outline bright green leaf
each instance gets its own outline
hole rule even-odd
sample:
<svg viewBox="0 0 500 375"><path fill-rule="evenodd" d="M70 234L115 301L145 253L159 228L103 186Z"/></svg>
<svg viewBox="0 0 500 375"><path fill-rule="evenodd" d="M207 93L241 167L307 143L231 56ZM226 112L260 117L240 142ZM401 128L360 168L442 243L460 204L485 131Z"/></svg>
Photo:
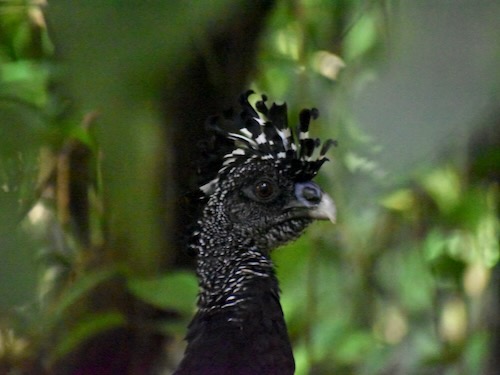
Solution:
<svg viewBox="0 0 500 375"><path fill-rule="evenodd" d="M194 303L198 289L196 277L191 273L179 271L181 272L171 273L159 278L151 279L131 278L128 283L129 290L137 297L154 306L165 309L175 309L187 315L191 314L195 307Z"/></svg>

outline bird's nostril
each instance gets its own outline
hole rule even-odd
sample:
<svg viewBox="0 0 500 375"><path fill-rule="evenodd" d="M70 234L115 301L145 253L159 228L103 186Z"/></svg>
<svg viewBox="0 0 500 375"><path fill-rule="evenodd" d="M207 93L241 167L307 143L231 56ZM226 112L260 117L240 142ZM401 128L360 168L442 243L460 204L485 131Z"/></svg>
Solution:
<svg viewBox="0 0 500 375"><path fill-rule="evenodd" d="M308 186L303 189L302 194L304 198L308 201L312 203L319 203L321 200L321 190L317 189L313 188L315 187Z"/></svg>

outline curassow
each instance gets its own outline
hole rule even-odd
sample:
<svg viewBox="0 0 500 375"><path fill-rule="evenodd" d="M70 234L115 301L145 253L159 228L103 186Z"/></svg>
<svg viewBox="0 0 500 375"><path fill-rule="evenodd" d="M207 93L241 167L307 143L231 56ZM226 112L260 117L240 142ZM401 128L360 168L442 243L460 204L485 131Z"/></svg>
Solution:
<svg viewBox="0 0 500 375"><path fill-rule="evenodd" d="M198 311L188 327L186 352L175 375L281 375L294 373L294 360L280 301L278 284L270 254L273 249L298 237L313 219L328 219L335 222L335 207L332 199L311 180L326 160L325 154L334 141L328 140L321 146L320 141L309 137L309 122L318 116L317 109L301 110L297 130L293 132L288 126L286 104L267 106L265 96L252 107L247 98L253 92L249 91L240 97L241 111L230 110L221 115L208 119L208 126L214 135L205 152L206 164L216 165L215 172L201 188L207 200L190 245L196 256L199 287Z"/></svg>

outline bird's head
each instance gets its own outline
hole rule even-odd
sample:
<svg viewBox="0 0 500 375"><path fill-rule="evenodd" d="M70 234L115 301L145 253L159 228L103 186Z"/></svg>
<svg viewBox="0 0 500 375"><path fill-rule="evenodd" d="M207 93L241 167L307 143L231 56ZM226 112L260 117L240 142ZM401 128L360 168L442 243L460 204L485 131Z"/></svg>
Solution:
<svg viewBox="0 0 500 375"><path fill-rule="evenodd" d="M315 219L335 221L335 206L332 199L312 180L327 159L325 154L334 141L328 140L321 145L321 141L309 137L309 122L318 116L317 109L305 110L300 113L298 129L294 131L288 127L286 104L278 105L273 103L270 109L266 104L266 96L256 103L256 110L248 102L249 91L240 97L241 112L227 111L221 116L216 116L209 119L208 125L215 135L215 147L220 156L216 174L200 188L208 198L205 215L216 219L218 225L223 225L241 238L253 241L260 249L271 250L278 246L299 236L311 221Z"/></svg>

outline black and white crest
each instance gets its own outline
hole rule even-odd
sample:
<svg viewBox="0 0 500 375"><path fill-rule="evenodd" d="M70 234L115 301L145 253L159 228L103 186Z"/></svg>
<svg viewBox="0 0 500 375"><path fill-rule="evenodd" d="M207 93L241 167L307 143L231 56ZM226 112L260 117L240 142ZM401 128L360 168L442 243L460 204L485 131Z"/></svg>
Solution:
<svg viewBox="0 0 500 375"><path fill-rule="evenodd" d="M328 150L332 145L336 145L336 141L329 139L322 144L319 139L309 137L309 126L312 119L316 119L319 114L318 109L304 109L300 112L298 125L292 130L288 124L287 108L286 103L267 105L267 97L262 95L261 100L256 102L255 108L249 103L248 98L254 92L250 90L240 96L239 104L241 108L239 112L232 109L226 111L221 115L210 117L207 122L208 129L213 132L216 137L211 147L205 147L205 157L212 162L218 163L217 173L201 186L201 190L208 195L212 193L220 176L232 167L256 158L275 161L278 168L288 173L297 181L311 180L318 172L323 163L328 160L325 155Z"/></svg>

